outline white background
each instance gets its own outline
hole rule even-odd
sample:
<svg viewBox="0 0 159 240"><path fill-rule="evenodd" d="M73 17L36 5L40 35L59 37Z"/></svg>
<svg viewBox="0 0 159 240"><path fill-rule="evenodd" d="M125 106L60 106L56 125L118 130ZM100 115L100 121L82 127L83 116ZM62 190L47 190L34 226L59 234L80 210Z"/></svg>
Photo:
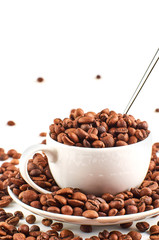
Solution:
<svg viewBox="0 0 159 240"><path fill-rule="evenodd" d="M71 108L81 107L86 111L99 111L107 107L118 112L123 112L130 98L159 46L159 1L143 0L139 1L115 0L110 1L104 0L95 1L91 0L80 1L70 0L64 1L44 0L29 0L25 1L19 0L0 0L0 146L6 149L15 148L21 152L30 145L43 141L38 135L43 131L48 131L48 127L55 117L67 117ZM140 95L135 102L130 112L137 118L148 121L151 130L153 134L153 141L159 141L159 130L158 125L159 115L153 111L159 107L158 89L159 85L159 63L158 63L149 78ZM16 126L10 127L5 124L9 120L16 121ZM42 77L46 80L42 83L36 82L37 77ZM98 73L101 77L100 81L95 78ZM96 227L92 235L100 231ZM150 222L156 223L156 218ZM144 239L149 239L146 233ZM75 231L77 226L72 226Z"/></svg>

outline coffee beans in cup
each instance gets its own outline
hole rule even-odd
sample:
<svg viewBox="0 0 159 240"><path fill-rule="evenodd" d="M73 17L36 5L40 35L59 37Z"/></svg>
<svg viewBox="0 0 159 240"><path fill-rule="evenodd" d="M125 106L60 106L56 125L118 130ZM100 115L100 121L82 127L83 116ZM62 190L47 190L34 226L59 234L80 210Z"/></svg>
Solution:
<svg viewBox="0 0 159 240"><path fill-rule="evenodd" d="M148 129L148 123L139 119L135 119L132 115L117 113L115 111L111 111L107 108L98 113L92 112L85 112L80 108L74 109L70 112L69 118L64 118L63 120L59 118L55 118L53 122L50 126L50 137L55 140L61 143L72 146L84 147L95 148L103 148L112 147L123 146L139 142L147 138L150 132Z"/></svg>

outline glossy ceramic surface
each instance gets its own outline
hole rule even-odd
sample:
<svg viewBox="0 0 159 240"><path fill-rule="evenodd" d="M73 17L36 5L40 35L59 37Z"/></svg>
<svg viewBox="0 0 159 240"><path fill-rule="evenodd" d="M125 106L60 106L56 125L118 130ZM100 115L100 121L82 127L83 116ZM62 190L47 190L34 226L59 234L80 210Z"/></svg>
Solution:
<svg viewBox="0 0 159 240"><path fill-rule="evenodd" d="M48 157L49 166L54 178L59 186L62 188L69 187L78 188L87 193L98 195L107 192L114 194L127 190L133 187L138 187L142 182L147 172L149 166L151 154L151 133L146 139L135 144L118 147L104 148L100 149L69 146L59 143L53 140L48 136L47 139L47 145L43 144L32 146L23 153L20 162L20 171L24 179L34 188L38 191L46 193L47 191L40 188L33 183L27 172L27 163L29 158L33 156L34 153L41 150L45 152Z"/></svg>

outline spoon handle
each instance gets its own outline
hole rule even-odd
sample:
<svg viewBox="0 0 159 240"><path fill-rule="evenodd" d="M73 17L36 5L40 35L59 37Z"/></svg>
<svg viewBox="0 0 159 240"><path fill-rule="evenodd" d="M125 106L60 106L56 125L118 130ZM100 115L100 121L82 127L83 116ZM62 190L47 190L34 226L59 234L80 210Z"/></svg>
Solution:
<svg viewBox="0 0 159 240"><path fill-rule="evenodd" d="M123 114L127 114L135 100L140 92L145 83L150 75L156 64L159 59L159 49L158 49L150 63L143 76L137 87L130 100L128 104L125 109Z"/></svg>

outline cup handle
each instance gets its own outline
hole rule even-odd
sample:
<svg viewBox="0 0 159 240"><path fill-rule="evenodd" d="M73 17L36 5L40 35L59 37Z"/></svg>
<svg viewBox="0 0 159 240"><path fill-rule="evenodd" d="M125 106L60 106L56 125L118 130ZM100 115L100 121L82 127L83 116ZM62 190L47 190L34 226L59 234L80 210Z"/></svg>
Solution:
<svg viewBox="0 0 159 240"><path fill-rule="evenodd" d="M31 146L25 150L21 157L20 161L19 168L21 175L26 182L33 188L37 191L44 194L51 193L51 192L44 189L39 186L33 182L28 173L27 168L28 160L38 151L44 151L46 154L50 159L50 161L55 161L56 151L55 149L50 150L48 146L44 144L39 144Z"/></svg>

